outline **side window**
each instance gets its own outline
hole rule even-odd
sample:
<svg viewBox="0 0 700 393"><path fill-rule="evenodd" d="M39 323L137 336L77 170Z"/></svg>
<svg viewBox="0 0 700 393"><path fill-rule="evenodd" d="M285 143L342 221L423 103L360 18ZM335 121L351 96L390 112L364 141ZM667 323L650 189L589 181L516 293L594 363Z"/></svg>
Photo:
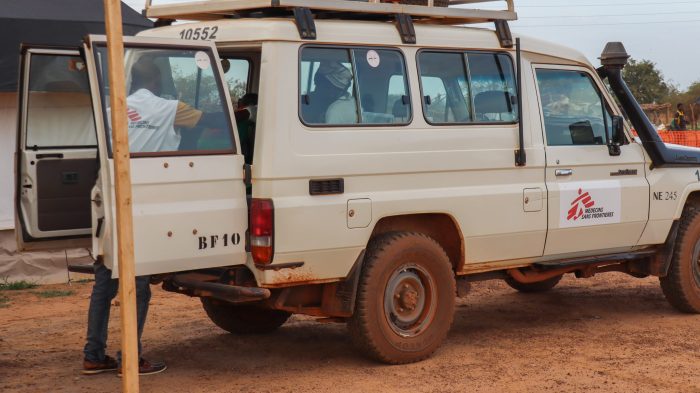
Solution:
<svg viewBox="0 0 700 393"><path fill-rule="evenodd" d="M127 47L125 51L126 64L128 128L130 149L135 156L151 153L169 153L165 155L228 153L233 152L232 133L223 95L223 82L216 74L212 54L206 51L191 49L148 49ZM111 132L109 108L109 85L106 76L106 47L99 47L96 51L96 60L100 73L108 136L111 141ZM200 143L204 135L207 143Z"/></svg>
<svg viewBox="0 0 700 393"><path fill-rule="evenodd" d="M513 66L511 58L507 54L483 53L470 52L467 56L468 60L471 90L473 96L475 117L477 122L514 122L518 120L515 79L513 73Z"/></svg>
<svg viewBox="0 0 700 393"><path fill-rule="evenodd" d="M307 47L302 49L300 69L300 116L306 124L316 125L381 124L406 124L411 120L411 114L408 87L403 56L398 50L355 48L329 48Z"/></svg>
<svg viewBox="0 0 700 393"><path fill-rule="evenodd" d="M512 60L507 54L501 53L471 52L466 53L454 52L434 52L426 51L419 54L418 59L425 117L428 122L434 124L495 123L511 123L518 121L516 90Z"/></svg>
<svg viewBox="0 0 700 393"><path fill-rule="evenodd" d="M26 121L26 147L39 149L57 147L94 147L96 143L96 138L87 73L84 62L80 57L32 54L30 58L29 86L27 98Z"/></svg>
<svg viewBox="0 0 700 393"><path fill-rule="evenodd" d="M246 59L236 58L222 58L222 66L224 73L224 78L228 86L232 102L235 103L248 92L248 85L250 78L250 70L251 68L250 61Z"/></svg>
<svg viewBox="0 0 700 393"><path fill-rule="evenodd" d="M454 52L421 52L418 57L418 61L420 69L420 76L423 98L424 113L428 122L437 124L444 123L465 123L473 121L471 106L471 96L467 82L465 59L463 54Z"/></svg>
<svg viewBox="0 0 700 393"><path fill-rule="evenodd" d="M604 109L601 95L590 76L586 72L565 70L537 69L537 76L548 146L580 145L603 145L607 143L606 131L611 125L611 118L607 108Z"/></svg>

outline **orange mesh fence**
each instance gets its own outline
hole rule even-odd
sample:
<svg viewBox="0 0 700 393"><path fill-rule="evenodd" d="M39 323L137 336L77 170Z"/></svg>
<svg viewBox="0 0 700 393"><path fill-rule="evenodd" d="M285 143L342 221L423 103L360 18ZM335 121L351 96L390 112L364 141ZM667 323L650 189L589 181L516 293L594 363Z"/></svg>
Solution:
<svg viewBox="0 0 700 393"><path fill-rule="evenodd" d="M659 131L658 133L661 138L664 142L669 143L687 146L696 147L700 147L700 131Z"/></svg>
<svg viewBox="0 0 700 393"><path fill-rule="evenodd" d="M700 131L657 131L662 140L666 143L681 145L692 147L700 147ZM635 130L631 130L636 137L637 134Z"/></svg>

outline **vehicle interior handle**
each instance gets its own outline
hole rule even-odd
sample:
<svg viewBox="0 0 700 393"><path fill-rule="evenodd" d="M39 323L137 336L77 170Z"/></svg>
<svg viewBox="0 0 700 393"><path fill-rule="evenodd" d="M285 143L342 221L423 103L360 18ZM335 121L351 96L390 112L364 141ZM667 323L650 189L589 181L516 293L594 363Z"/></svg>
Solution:
<svg viewBox="0 0 700 393"><path fill-rule="evenodd" d="M44 154L38 154L36 155L36 159L53 158L57 158L61 159L64 158L64 154L62 153L48 153Z"/></svg>
<svg viewBox="0 0 700 393"><path fill-rule="evenodd" d="M573 174L573 170L571 169L558 169L555 171L555 175L558 176L562 177L566 176L570 176Z"/></svg>

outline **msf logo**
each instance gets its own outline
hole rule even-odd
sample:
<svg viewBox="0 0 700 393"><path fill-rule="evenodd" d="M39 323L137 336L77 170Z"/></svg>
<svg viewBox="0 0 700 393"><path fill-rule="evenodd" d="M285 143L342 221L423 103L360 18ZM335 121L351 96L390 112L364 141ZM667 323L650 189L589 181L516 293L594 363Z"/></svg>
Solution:
<svg viewBox="0 0 700 393"><path fill-rule="evenodd" d="M578 197L572 201L571 206L568 212L567 220L572 220L576 221L584 215L585 209L589 209L595 205L595 202L590 195L589 192L583 192L583 190L579 188L578 193Z"/></svg>
<svg viewBox="0 0 700 393"><path fill-rule="evenodd" d="M140 115L135 109L129 108L128 107L127 115L130 121L133 122L137 122L143 119L141 117Z"/></svg>

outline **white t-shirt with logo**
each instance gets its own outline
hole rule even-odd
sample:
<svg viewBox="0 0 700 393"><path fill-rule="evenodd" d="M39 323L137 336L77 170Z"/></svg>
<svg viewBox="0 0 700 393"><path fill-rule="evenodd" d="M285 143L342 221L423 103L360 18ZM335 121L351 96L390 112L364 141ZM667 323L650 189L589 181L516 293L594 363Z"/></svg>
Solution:
<svg viewBox="0 0 700 393"><path fill-rule="evenodd" d="M130 152L148 152L177 151L182 137L175 131L174 125L178 104L178 100L170 100L159 97L146 89L140 89L127 97L127 111Z"/></svg>

